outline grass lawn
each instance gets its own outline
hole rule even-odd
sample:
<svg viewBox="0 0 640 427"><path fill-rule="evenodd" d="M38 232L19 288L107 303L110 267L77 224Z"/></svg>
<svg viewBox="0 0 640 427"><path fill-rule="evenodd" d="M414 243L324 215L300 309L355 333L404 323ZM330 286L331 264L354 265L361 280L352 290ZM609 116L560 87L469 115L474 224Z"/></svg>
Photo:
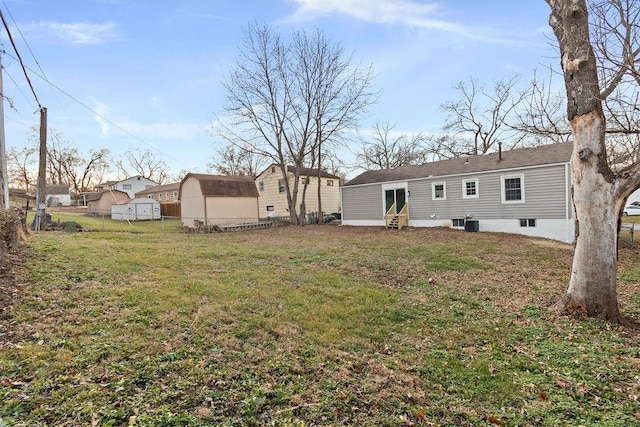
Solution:
<svg viewBox="0 0 640 427"><path fill-rule="evenodd" d="M519 236L466 232L444 229L387 229L326 226L289 227L244 232L203 235L178 233L179 223L163 228L148 224L131 232L113 231L105 221L104 231L76 233L42 232L30 238L25 263L14 266L13 304L0 314L0 425L39 426L432 426L640 426L640 335L638 329L586 320L580 322L550 314L546 308L565 291L572 258L571 246ZM640 249L624 247L620 251L619 290L621 310L632 319L640 319Z"/></svg>

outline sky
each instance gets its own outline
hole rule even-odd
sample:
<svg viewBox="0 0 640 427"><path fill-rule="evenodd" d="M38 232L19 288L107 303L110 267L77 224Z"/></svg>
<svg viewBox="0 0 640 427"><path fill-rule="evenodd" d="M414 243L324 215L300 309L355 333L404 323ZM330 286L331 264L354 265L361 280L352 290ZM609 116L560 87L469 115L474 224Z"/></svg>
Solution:
<svg viewBox="0 0 640 427"><path fill-rule="evenodd" d="M370 130L377 121L393 124L397 133L438 133L446 119L439 106L458 97L452 86L473 77L487 84L519 74L524 85L534 73L559 63L548 24L549 6L542 0L101 0L0 0L0 6L35 93L34 97L4 27L1 31L4 94L10 101L4 101L6 147L30 145L31 127L39 125L38 104L48 109L48 125L86 155L92 149L108 148L115 159L128 150L150 150L166 162L172 175L178 177L180 171L205 173L215 153L226 144L208 132L216 119L224 117L225 94L222 83L233 65L245 29L252 24L268 24L284 36L301 29L309 31L321 30L332 42L338 43L363 67L371 66L375 74L374 89L380 92L379 102L360 118L359 130Z"/></svg>

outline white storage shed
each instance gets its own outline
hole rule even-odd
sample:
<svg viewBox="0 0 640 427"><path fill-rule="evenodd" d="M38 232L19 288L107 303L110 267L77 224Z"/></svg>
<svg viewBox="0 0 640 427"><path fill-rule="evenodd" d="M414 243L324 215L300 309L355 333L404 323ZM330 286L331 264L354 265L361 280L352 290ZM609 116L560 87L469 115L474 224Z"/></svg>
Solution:
<svg viewBox="0 0 640 427"><path fill-rule="evenodd" d="M127 220L131 221L144 220L152 220L161 219L160 203L154 199L144 198L134 198L111 206L111 217L115 220Z"/></svg>

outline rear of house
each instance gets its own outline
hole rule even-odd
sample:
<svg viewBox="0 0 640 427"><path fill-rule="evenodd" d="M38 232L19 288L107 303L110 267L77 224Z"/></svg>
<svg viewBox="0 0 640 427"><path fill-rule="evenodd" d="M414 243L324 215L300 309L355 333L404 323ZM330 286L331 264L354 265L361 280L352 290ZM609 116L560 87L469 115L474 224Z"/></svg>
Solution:
<svg viewBox="0 0 640 427"><path fill-rule="evenodd" d="M506 232L553 239L569 243L575 241L575 223L570 191L571 180L569 163L573 144L565 143L447 160L416 166L407 166L391 170L365 172L347 183L342 187L343 225L390 226L390 221L406 220L404 225L419 227L450 227L475 231Z"/></svg>
<svg viewBox="0 0 640 427"><path fill-rule="evenodd" d="M183 226L193 227L195 223L201 223L205 225L232 225L258 221L258 192L254 181L250 177L240 176L225 176L188 173L180 184L181 215Z"/></svg>
<svg viewBox="0 0 640 427"><path fill-rule="evenodd" d="M298 170L292 166L287 166L287 175L284 179L281 167L276 164L272 164L257 176L255 182L260 196L259 201L260 217L265 218L272 216L289 216L289 209L285 186L285 178L288 182L291 189L294 185L295 172L299 173L299 182L297 203L300 210L304 188L306 184L305 207L305 213L318 212L320 204L324 213L340 212L340 178L325 171L309 168L302 168ZM320 203L318 199L318 180L320 180Z"/></svg>

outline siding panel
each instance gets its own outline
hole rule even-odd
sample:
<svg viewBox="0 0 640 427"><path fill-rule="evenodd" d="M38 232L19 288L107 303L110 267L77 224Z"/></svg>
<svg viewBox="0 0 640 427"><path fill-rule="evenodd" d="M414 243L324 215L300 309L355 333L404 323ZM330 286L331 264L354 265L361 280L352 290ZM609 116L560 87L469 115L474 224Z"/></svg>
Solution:
<svg viewBox="0 0 640 427"><path fill-rule="evenodd" d="M566 218L566 203L565 199L567 187L564 164L546 167L527 169L511 172L500 171L482 174L446 177L438 177L409 181L409 192L410 220L430 220L434 214L441 219L463 218L468 214L472 214L474 219L493 219L502 218L507 219L530 218L551 219ZM516 175L521 173L524 177L524 203L501 203L501 175ZM463 199L462 194L462 180L478 179L479 198ZM446 182L446 200L432 200L432 186L433 182ZM345 197L344 204L352 202Z"/></svg>
<svg viewBox="0 0 640 427"><path fill-rule="evenodd" d="M343 215L343 219L348 220L384 220L383 208L382 189L381 184L368 185L353 187L342 187Z"/></svg>

